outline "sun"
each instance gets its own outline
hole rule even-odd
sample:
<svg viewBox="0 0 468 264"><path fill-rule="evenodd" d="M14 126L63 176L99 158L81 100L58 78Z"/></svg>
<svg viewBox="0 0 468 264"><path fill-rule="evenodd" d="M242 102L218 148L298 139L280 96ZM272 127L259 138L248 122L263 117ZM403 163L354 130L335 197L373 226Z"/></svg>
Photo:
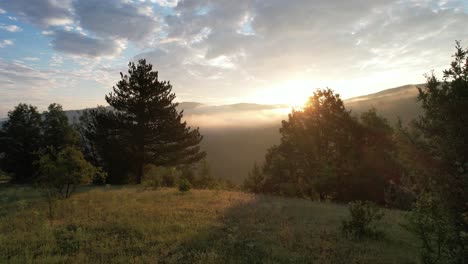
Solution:
<svg viewBox="0 0 468 264"><path fill-rule="evenodd" d="M312 82L308 80L287 80L274 85L256 90L253 97L253 100L258 103L265 104L281 104L288 105L289 108L300 108L307 102L308 98L312 95L314 90Z"/></svg>

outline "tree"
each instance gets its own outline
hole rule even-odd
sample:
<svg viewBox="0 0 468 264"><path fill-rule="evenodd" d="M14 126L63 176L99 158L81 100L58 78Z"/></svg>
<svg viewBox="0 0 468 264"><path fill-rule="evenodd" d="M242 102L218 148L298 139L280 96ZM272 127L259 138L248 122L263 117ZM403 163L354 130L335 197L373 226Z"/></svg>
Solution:
<svg viewBox="0 0 468 264"><path fill-rule="evenodd" d="M78 125L78 129L81 139L83 151L85 158L97 167L102 167L108 173L107 182L114 184L129 183L129 175L132 169L132 155L130 147L123 139L130 136L123 134L127 131L122 131L115 112L101 106L95 109L87 110L80 116L80 121Z"/></svg>
<svg viewBox="0 0 468 264"><path fill-rule="evenodd" d="M144 172L144 164L152 164L158 166L171 166L180 164L191 163L201 160L206 154L200 150L199 144L202 139L198 129L191 129L183 120L183 111L179 111L175 108L179 105L173 102L176 96L172 91L172 86L168 81L158 81L158 72L152 70L152 65L141 59L136 66L133 62L129 63L128 75L121 74L121 79L110 94L105 97L107 102L115 109L121 138L129 148L134 166L136 184L141 182Z"/></svg>
<svg viewBox="0 0 468 264"><path fill-rule="evenodd" d="M283 121L280 131L282 136L280 145L270 150L266 157L265 169L266 181L266 189L281 194L292 196L304 196L313 197L317 195L322 199L328 196L335 196L340 193L340 183L347 174L354 161L353 151L354 153L353 142L356 137L354 133L356 122L345 108L339 96L330 89L316 90L302 110L293 110L287 121Z"/></svg>
<svg viewBox="0 0 468 264"><path fill-rule="evenodd" d="M427 84L425 88L419 88L418 100L422 103L423 114L416 123L424 138L424 146L432 156L434 161L440 166L434 178L433 192L441 197L440 201L444 201L444 208L447 212L453 232L445 245L451 252L453 263L460 263L468 258L467 242L468 224L466 217L468 207L468 152L468 49L464 49L457 40L456 45L456 51L449 69L443 71L443 78L441 82L433 73L427 76Z"/></svg>
<svg viewBox="0 0 468 264"><path fill-rule="evenodd" d="M264 181L264 176L262 171L260 167L255 163L251 172L250 171L248 177L244 180L243 187L244 190L249 191L254 193L258 193L262 192Z"/></svg>
<svg viewBox="0 0 468 264"><path fill-rule="evenodd" d="M353 176L346 178L352 180L344 185L348 186L347 200L353 199L366 200L370 200L381 204L385 203L385 189L390 186L389 182L399 187L402 171L397 159L396 144L393 137L394 134L393 129L385 118L379 116L374 108L362 113L359 120L359 144L355 146L358 150L359 162L353 170Z"/></svg>
<svg viewBox="0 0 468 264"><path fill-rule="evenodd" d="M39 173L39 185L49 193L51 191L60 198L68 198L76 189L77 185L91 182L92 178L96 173L100 173L98 169L84 159L82 152L75 147L68 146L59 151L50 148L41 155L38 161Z"/></svg>
<svg viewBox="0 0 468 264"><path fill-rule="evenodd" d="M78 145L79 140L77 132L73 128L69 123L68 119L63 110L60 104L53 103L48 106L48 111L43 112L43 119L41 124L43 141L43 146L48 147L52 147L58 151L67 146Z"/></svg>
<svg viewBox="0 0 468 264"><path fill-rule="evenodd" d="M386 119L380 117L374 109L364 112L359 119L352 116L350 111L346 110L340 97L330 89L317 90L302 109L292 111L287 120L282 122L280 144L268 150L262 170L265 179L262 187L262 191L288 196L294 196L324 199L332 199L340 201L368 200L384 204L385 198L385 188L390 180L398 183L400 170L396 161L395 144L393 140L393 131Z"/></svg>
<svg viewBox="0 0 468 264"><path fill-rule="evenodd" d="M36 171L34 163L36 159L36 153L41 146L41 117L36 107L21 103L13 109L15 110L8 112L8 120L3 124L0 142L0 153L3 153L2 169L5 171L13 174L13 181L24 183L33 181L36 175Z"/></svg>

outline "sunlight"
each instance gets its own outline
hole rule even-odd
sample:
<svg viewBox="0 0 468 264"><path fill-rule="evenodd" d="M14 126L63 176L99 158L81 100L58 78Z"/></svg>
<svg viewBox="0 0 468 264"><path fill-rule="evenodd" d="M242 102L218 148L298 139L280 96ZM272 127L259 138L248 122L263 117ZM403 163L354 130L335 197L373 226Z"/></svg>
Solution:
<svg viewBox="0 0 468 264"><path fill-rule="evenodd" d="M260 89L255 92L251 99L257 103L266 104L285 104L289 106L289 108L299 108L303 106L307 100L312 94L315 89L314 86L310 80L289 80L280 83L276 85L265 88Z"/></svg>

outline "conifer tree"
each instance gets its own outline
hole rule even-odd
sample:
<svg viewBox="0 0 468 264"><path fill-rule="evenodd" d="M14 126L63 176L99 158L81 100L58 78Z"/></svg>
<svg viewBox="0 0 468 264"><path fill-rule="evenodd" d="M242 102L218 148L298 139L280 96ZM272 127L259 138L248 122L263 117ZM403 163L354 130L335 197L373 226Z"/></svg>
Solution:
<svg viewBox="0 0 468 264"><path fill-rule="evenodd" d="M130 149L132 156L128 158L133 164L136 183L141 183L145 164L153 164L157 166L167 166L190 163L201 160L206 154L200 150L199 144L203 138L200 134L198 129L191 129L183 120L183 111L177 111L178 104L173 102L176 96L172 91L172 86L168 81L158 81L158 72L152 70L152 65L141 59L137 63L129 63L128 75L121 74L121 80L113 87L113 91L105 97L107 102L116 110L121 137Z"/></svg>
<svg viewBox="0 0 468 264"><path fill-rule="evenodd" d="M60 104L53 103L48 106L48 111L43 112L43 116L41 124L42 129L43 145L45 147L51 147L58 151L68 146L74 146L78 145L79 141L78 134L69 123L68 119Z"/></svg>
<svg viewBox="0 0 468 264"><path fill-rule="evenodd" d="M2 126L3 131L0 136L0 156L3 156L2 161L2 169L9 173L13 173L13 181L22 183L26 182L30 182L36 177L36 170L34 164L36 157L36 153L41 146L41 117L36 107L21 103L8 113L8 120Z"/></svg>

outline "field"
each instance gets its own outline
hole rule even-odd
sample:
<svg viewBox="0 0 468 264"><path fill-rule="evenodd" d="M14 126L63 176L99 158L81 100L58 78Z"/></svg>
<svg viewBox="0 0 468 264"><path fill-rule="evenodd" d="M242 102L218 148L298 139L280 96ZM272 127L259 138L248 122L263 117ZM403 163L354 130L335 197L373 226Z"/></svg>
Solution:
<svg viewBox="0 0 468 264"><path fill-rule="evenodd" d="M46 201L35 191L28 187L8 186L0 187L0 263L362 263L419 263L418 242L401 225L404 221L403 212L388 210L382 224L384 235L378 240L354 241L343 237L339 231L340 223L348 214L345 206L328 203L320 203L299 199L291 199L215 190L193 190L183 194L175 189L145 190L135 186L83 188L69 199L56 202L54 209L54 218L50 221Z"/></svg>

